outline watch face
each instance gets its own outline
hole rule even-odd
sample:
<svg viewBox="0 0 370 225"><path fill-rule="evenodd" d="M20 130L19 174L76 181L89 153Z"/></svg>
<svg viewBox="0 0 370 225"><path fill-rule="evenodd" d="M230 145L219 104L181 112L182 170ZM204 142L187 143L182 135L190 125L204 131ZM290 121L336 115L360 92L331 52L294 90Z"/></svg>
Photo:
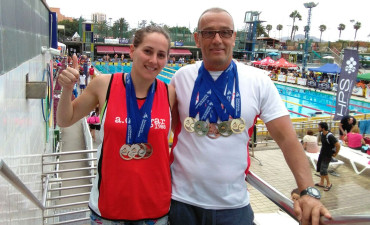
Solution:
<svg viewBox="0 0 370 225"><path fill-rule="evenodd" d="M307 190L309 194L313 196L317 196L320 197L320 193L319 190L318 190L315 188L309 187Z"/></svg>

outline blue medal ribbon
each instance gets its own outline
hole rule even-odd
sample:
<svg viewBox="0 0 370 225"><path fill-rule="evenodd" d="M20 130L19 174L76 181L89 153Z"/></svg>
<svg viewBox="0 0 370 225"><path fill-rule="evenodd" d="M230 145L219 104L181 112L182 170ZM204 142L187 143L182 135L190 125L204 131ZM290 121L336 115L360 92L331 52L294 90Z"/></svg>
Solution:
<svg viewBox="0 0 370 225"><path fill-rule="evenodd" d="M126 142L127 144L142 143L147 143L148 135L151 124L151 111L154 98L154 95L156 87L156 81L153 82L149 89L145 102L141 108L139 109L137 102L134 86L132 82L131 73L128 73L125 79L126 85L126 91L127 113L127 127Z"/></svg>
<svg viewBox="0 0 370 225"><path fill-rule="evenodd" d="M227 121L230 116L234 118L240 118L241 112L241 108L239 84L237 69L236 64L232 61L226 70L214 81L211 75L204 67L203 63L198 72L198 76L195 82L190 103L189 114L194 119L198 112L200 120L206 121L208 118L211 123L216 123L219 117L223 121ZM235 87L234 108L231 104L234 86L234 80L235 82ZM196 103L197 96L200 100Z"/></svg>

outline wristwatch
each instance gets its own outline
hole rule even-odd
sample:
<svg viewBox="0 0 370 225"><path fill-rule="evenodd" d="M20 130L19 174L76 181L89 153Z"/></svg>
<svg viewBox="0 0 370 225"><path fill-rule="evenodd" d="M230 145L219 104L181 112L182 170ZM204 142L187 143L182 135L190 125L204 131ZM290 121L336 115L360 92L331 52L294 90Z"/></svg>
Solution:
<svg viewBox="0 0 370 225"><path fill-rule="evenodd" d="M301 191L300 195L301 197L305 195L308 195L317 199L320 199L321 197L320 191L317 189L313 187L307 187L307 188Z"/></svg>

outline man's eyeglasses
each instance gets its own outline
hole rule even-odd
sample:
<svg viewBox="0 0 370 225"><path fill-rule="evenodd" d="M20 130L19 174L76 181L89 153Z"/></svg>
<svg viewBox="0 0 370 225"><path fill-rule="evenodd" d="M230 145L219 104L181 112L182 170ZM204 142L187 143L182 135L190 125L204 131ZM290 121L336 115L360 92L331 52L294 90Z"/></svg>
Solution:
<svg viewBox="0 0 370 225"><path fill-rule="evenodd" d="M221 30L217 31L213 30L205 30L201 31L198 31L201 35L204 38L208 39L212 39L216 36L217 32L221 38L231 38L233 34L234 31L232 30Z"/></svg>

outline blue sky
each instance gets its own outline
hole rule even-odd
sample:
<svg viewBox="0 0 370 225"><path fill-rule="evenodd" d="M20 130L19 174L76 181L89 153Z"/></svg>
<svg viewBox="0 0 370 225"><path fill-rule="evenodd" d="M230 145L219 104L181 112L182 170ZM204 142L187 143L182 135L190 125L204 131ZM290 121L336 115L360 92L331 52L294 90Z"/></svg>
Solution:
<svg viewBox="0 0 370 225"><path fill-rule="evenodd" d="M271 24L273 28L270 34L271 37L279 38L279 32L275 29L278 24L283 25L283 29L280 34L282 37L290 35L292 20L289 16L292 11L297 10L302 16L302 21L295 22L299 27L297 34L303 34L303 27L307 24L308 12L303 3L310 1L296 0L259 0L255 1L213 0L199 0L173 1L165 0L161 1L145 0L128 1L114 0L46 0L49 7L56 7L61 8L61 13L66 16L77 17L81 16L86 19L90 19L92 13L98 12L105 13L108 18L112 18L112 22L121 17L125 18L129 23L131 28L137 27L138 22L142 20L153 21L156 23L162 23L171 26L184 26L188 27L192 30L196 27L197 21L201 13L208 8L213 7L220 7L225 9L230 12L234 19L235 26L238 30L244 28L244 16L246 11L261 11L260 19L264 21L263 25ZM314 1L320 5L312 9L311 29L310 36L320 37L319 25L323 24L327 26L327 30L322 35L322 40L337 41L339 36L338 26L341 22L346 25L346 29L342 32L341 39L354 41L355 31L351 20L361 22L362 26L358 31L356 40L370 41L370 20L368 17L368 7L365 0L355 0L347 1L339 0L335 1L329 0Z"/></svg>

